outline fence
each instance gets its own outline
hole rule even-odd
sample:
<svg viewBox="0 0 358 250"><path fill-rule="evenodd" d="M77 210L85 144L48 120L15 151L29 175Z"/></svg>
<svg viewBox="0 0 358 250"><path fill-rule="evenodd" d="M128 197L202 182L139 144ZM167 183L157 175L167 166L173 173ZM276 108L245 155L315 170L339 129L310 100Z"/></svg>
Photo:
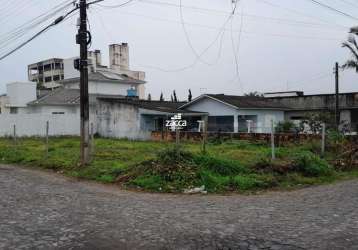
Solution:
<svg viewBox="0 0 358 250"><path fill-rule="evenodd" d="M227 140L233 139L238 140L259 141L269 143L271 142L271 133L245 133L215 132L207 132L207 139L210 140L218 139ZM321 135L313 134L304 134L282 133L274 134L275 144L280 145L287 143L296 142L302 142L314 139L321 139ZM176 132L165 131L163 132L152 132L151 139L155 141L176 141ZM183 141L198 142L202 141L203 133L197 132L192 132L180 131L180 139Z"/></svg>
<svg viewBox="0 0 358 250"><path fill-rule="evenodd" d="M49 136L76 135L80 135L80 117L74 114L58 115L27 114L4 114L0 116L0 136L12 136L14 132L14 126L16 131L16 135L20 137L25 136L46 136L46 125L49 121Z"/></svg>

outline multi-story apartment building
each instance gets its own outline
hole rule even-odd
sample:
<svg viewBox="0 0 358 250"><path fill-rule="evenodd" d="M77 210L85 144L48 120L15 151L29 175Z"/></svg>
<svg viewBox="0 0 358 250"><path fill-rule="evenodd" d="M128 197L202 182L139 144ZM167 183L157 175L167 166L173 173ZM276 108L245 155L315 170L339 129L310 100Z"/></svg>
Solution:
<svg viewBox="0 0 358 250"><path fill-rule="evenodd" d="M39 89L52 89L63 85L62 81L77 78L79 78L80 74L78 70L74 69L74 60L79 57L67 58L69 59L54 58L35 63L28 66L28 80L32 82L36 82ZM109 66L102 65L102 56L100 50L88 51L89 75L98 72L108 75L110 74L122 76L136 80L145 82L145 72L139 71L134 71L130 69L129 60L129 47L127 43L123 43L119 44L113 44L109 45ZM134 87L139 98L144 99L145 97L145 83L133 86Z"/></svg>
<svg viewBox="0 0 358 250"><path fill-rule="evenodd" d="M29 65L28 66L28 77L29 81L36 82L39 88L54 88L59 86L58 82L64 79L64 68L63 59L57 58L54 58L50 59L39 62Z"/></svg>

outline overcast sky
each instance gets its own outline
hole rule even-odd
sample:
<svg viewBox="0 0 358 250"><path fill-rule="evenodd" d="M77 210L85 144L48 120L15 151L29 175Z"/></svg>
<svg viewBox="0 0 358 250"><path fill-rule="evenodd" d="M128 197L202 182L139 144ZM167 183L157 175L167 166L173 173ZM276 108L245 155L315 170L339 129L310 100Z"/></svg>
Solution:
<svg viewBox="0 0 358 250"><path fill-rule="evenodd" d="M108 45L112 43L128 42L130 47L130 69L146 71L147 77L147 93L151 93L153 98L158 99L162 90L167 100L174 88L181 99L187 98L187 90L191 87L194 97L204 92L211 93L241 94L252 91L266 92L271 91L301 90L307 93L331 93L334 89L333 65L337 61L342 64L350 55L340 45L348 37L348 28L358 24L358 19L349 18L314 4L309 0L242 0L238 3L235 15L232 19L228 19L232 10L231 0L182 0L182 13L188 36L186 38L180 14L179 0L139 0L120 8L106 8L93 4L89 11L89 19L94 40L91 49L101 49L103 56L103 62L108 65ZM41 36L14 54L0 62L0 92L5 92L5 86L7 82L27 80L27 64L54 57L66 58L78 55L79 49L75 43L76 23L77 14ZM0 41L8 31L45 12L64 0L16 0L12 1L0 0L3 7L0 11ZM358 3L354 0L319 0L322 2L358 18ZM358 91L358 75L354 72L345 71L341 73L341 92ZM110 6L125 2L125 0L105 0L102 5ZM0 48L0 55L9 50L25 38L22 38L9 46ZM209 45L213 45L198 59L196 55L201 54Z"/></svg>

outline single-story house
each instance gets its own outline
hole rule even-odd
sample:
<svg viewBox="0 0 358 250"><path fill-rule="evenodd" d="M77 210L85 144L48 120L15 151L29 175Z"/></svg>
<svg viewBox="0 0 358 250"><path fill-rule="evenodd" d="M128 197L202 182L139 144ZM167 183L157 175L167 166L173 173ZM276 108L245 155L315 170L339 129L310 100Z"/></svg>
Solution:
<svg viewBox="0 0 358 250"><path fill-rule="evenodd" d="M169 129L166 125L166 121L179 113L183 114L181 118L187 121L187 126L183 130L190 131L197 131L199 125L198 121L203 119L207 116L206 112L183 110L178 108L186 103L184 102L154 101L150 101L125 98L99 97L97 100L97 133L102 136L109 137L139 139L150 139L152 131L165 131Z"/></svg>
<svg viewBox="0 0 358 250"><path fill-rule="evenodd" d="M284 115L285 111L290 109L283 105L261 97L238 96L219 94L204 94L178 108L182 110L197 112L203 112L208 114L208 131L237 132L246 132L269 133L271 130L271 124L273 120L276 123L284 120Z"/></svg>

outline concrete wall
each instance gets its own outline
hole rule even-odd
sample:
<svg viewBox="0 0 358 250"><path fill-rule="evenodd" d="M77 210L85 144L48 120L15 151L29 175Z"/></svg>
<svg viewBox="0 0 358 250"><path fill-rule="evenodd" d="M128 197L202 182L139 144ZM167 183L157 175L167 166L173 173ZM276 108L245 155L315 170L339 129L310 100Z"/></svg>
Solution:
<svg viewBox="0 0 358 250"><path fill-rule="evenodd" d="M46 122L49 121L49 133L51 136L70 135L80 135L80 115L53 115L31 114L2 114L0 117L0 136L8 136L13 134L13 126L16 125L16 132L17 136L44 136L46 132Z"/></svg>
<svg viewBox="0 0 358 250"><path fill-rule="evenodd" d="M140 114L138 108L132 105L110 102L105 102L101 101L98 106L97 113L97 131L101 136L105 137L120 138L139 139L143 140L146 139L150 139L151 133L148 131L141 130L141 119Z"/></svg>
<svg viewBox="0 0 358 250"><path fill-rule="evenodd" d="M5 114L9 113L10 110L5 106L8 104L9 104L9 100L8 96L4 95L1 95L0 98L0 114Z"/></svg>
<svg viewBox="0 0 358 250"><path fill-rule="evenodd" d="M256 131L260 133L266 133L270 132L271 128L271 120L274 120L276 123L284 120L284 111L270 110L261 110L263 109L257 110L240 109L233 107L229 106L225 104L208 98L205 98L193 104L188 107L187 110L202 112L207 112L211 116L234 116L234 132L238 132L238 116L243 115L257 115L257 127Z"/></svg>
<svg viewBox="0 0 358 250"><path fill-rule="evenodd" d="M311 95L295 97L283 97L267 98L290 108L294 110L308 110L306 111L313 110L333 110L335 106L335 95L332 94L328 95ZM347 109L358 108L358 93L348 93L344 94L340 94L339 99L340 109Z"/></svg>
<svg viewBox="0 0 358 250"><path fill-rule="evenodd" d="M74 60L78 58L79 57L74 57L72 58L64 59L63 64L64 62L64 79L69 79L76 78L80 76L80 72L74 68Z"/></svg>
<svg viewBox="0 0 358 250"><path fill-rule="evenodd" d="M93 94L114 95L121 95L126 96L127 94L127 90L131 88L131 84L120 83L103 82L89 81L89 87L88 85L89 90L89 94ZM68 83L64 86L67 88L74 89L79 89L79 85L78 81L73 83Z"/></svg>
<svg viewBox="0 0 358 250"><path fill-rule="evenodd" d="M37 84L33 82L13 82L15 83L11 83L7 84L7 95L9 99L9 105L13 107L26 107L27 103L28 103L37 99L37 93L36 86Z"/></svg>

